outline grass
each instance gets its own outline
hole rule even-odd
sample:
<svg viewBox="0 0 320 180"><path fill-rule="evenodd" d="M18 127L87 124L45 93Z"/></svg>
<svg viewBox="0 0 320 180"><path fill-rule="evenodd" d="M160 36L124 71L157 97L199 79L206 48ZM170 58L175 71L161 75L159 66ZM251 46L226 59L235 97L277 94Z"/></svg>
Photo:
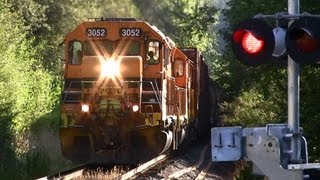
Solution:
<svg viewBox="0 0 320 180"><path fill-rule="evenodd" d="M112 167L114 168L108 171L104 171L103 169L99 169L87 172L83 177L79 178L80 179L114 179L121 175L122 174L126 172L126 171L122 169L115 166L116 167Z"/></svg>

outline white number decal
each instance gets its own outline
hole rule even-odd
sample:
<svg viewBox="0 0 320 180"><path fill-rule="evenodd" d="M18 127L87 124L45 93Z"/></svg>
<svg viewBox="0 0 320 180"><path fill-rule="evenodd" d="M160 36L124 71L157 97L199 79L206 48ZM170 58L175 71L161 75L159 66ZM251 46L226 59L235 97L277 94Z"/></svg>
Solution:
<svg viewBox="0 0 320 180"><path fill-rule="evenodd" d="M87 35L90 37L102 37L106 36L106 29L102 28L91 28L87 29Z"/></svg>
<svg viewBox="0 0 320 180"><path fill-rule="evenodd" d="M137 37L141 36L141 29L135 28L125 28L121 29L121 36L124 37Z"/></svg>

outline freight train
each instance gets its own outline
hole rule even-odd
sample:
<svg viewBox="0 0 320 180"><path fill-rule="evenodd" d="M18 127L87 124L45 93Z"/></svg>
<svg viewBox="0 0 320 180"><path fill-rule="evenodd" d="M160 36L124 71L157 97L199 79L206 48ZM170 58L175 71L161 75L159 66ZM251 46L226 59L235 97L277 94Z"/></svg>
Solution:
<svg viewBox="0 0 320 180"><path fill-rule="evenodd" d="M209 78L207 65L203 62L203 57L196 48L178 48L172 40L163 34L160 30L144 21L137 20L133 18L94 18L82 23L65 36L63 52L64 84L61 101L61 119L60 134L61 150L64 157L75 162L118 163L134 164L145 161L159 154L173 150L177 150L183 140L196 134L198 138L210 137L210 131L216 111L220 91L217 85Z"/></svg>

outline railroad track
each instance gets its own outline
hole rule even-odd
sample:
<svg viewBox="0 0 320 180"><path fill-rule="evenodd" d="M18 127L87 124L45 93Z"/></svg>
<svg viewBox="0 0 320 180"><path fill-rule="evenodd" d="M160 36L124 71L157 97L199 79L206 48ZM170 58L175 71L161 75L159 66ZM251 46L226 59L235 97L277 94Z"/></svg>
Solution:
<svg viewBox="0 0 320 180"><path fill-rule="evenodd" d="M56 173L56 174L51 175L36 179L39 180L43 180L60 179L67 180L76 178L82 176L85 171L88 170L88 165L81 165L81 166L64 171Z"/></svg>
<svg viewBox="0 0 320 180"><path fill-rule="evenodd" d="M73 168L63 171L56 173L52 175L47 176L37 179L38 180L58 180L56 179L65 180L69 180L78 178L82 177L87 174L87 173L96 169L98 169L103 166L96 164L86 164ZM111 168L111 166L107 167L110 168ZM104 168L106 168L105 166Z"/></svg>
<svg viewBox="0 0 320 180"><path fill-rule="evenodd" d="M207 173L211 166L211 160L208 161L206 154L209 149L209 146L205 146L202 150L199 157L198 161L194 164L190 166L183 167L179 170L174 170L176 171L166 176L163 180L166 179L180 179L185 175L186 175L192 179L196 179L200 180L205 178ZM190 176L191 172L193 172L192 175L191 174ZM192 178L190 177L191 175L192 177Z"/></svg>
<svg viewBox="0 0 320 180"><path fill-rule="evenodd" d="M164 180L169 179L196 179L198 180L207 179L207 174L211 166L211 157L209 160L208 155L209 146L204 146L201 150L200 156L197 158L195 163L190 165L190 163L178 158L167 161L152 168L151 168L143 173L138 174L138 179L160 179ZM197 157L197 154L194 156Z"/></svg>
<svg viewBox="0 0 320 180"><path fill-rule="evenodd" d="M124 174L117 178L118 179L124 180L131 179L135 178L139 176L145 172L151 169L157 165L161 163L169 158L169 156L165 154L163 154L139 166Z"/></svg>
<svg viewBox="0 0 320 180"><path fill-rule="evenodd" d="M205 146L192 156L194 159L193 164L182 159L177 158L173 159L169 158L170 156L165 154L159 156L128 171L124 173L122 172L117 175L109 176L106 177L102 175L99 179L108 178L120 180L124 180L138 178L144 179L148 178L165 179L195 179L199 180L208 178L207 174L211 166L211 158L208 158L209 146ZM86 179L91 172L97 171L97 169L102 167L105 169L99 172L103 174L107 171L111 171L115 166L101 166L95 165L84 165L62 172L57 173L53 175L40 178L40 180L51 179L71 180L72 179ZM201 153L198 152L201 150Z"/></svg>
<svg viewBox="0 0 320 180"><path fill-rule="evenodd" d="M64 171L48 176L37 179L40 180L66 180L79 179L84 178L89 175L90 177L91 172L98 171L98 170L103 168L104 170L100 170L103 175L103 171L111 171L115 166L108 165L108 166L103 165L91 164L86 164L78 167L74 168ZM145 172L152 168L158 164L168 159L169 155L163 154L147 162L142 164L135 168L125 173L113 178L120 180L123 180L132 179Z"/></svg>

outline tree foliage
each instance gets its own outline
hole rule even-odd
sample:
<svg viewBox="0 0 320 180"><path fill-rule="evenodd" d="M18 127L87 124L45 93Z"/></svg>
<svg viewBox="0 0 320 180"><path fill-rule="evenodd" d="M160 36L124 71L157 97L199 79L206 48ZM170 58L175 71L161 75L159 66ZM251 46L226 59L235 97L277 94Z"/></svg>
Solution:
<svg viewBox="0 0 320 180"><path fill-rule="evenodd" d="M8 1L0 16L1 20L7 25L0 31L0 36L2 40L0 46L2 57L0 75L3 86L1 90L3 96L2 100L11 104L9 110L12 117L12 127L18 132L26 130L40 117L50 112L52 108L57 101L57 97L53 96L57 94L57 86L55 86L57 78L53 75L57 73L51 69L46 69L47 65L57 60L51 59L45 55L50 54L50 46L47 46L47 41L39 38L36 35L42 36L41 32L46 30L39 30L49 28L45 22L45 18L42 14L45 9L43 6L33 1L17 2L12 2Z"/></svg>
<svg viewBox="0 0 320 180"><path fill-rule="evenodd" d="M0 66L0 125L1 138L0 143L0 173L2 177L9 173L14 174L17 170L17 179L28 177L28 174L20 173L22 165L26 165L26 161L17 154L24 155L30 151L29 140L24 135L30 133L32 127L41 121L51 124L53 119L47 118L48 114L55 115L54 110L58 103L60 91L59 88L59 72L56 53L57 47L55 47L57 43L54 37L54 33L51 28L56 26L49 23L46 13L48 6L32 0L14 1L8 0L0 3L0 21L4 24L0 30L0 53L1 57Z"/></svg>
<svg viewBox="0 0 320 180"><path fill-rule="evenodd" d="M58 130L59 118L59 111L60 88L62 83L61 79L60 64L59 60L61 51L59 46L63 41L65 34L77 25L80 21L93 16L97 17L106 16L133 16L129 13L136 13L129 0L117 1L100 1L90 2L55 0L23 0L19 1L8 0L0 2L0 21L4 24L0 30L0 54L2 58L0 62L0 138L0 177L5 179L6 175L15 174L14 179L29 178L33 179L39 177L39 173L46 173L51 168L47 165L40 170L35 170L39 167L34 164L42 164L49 159L38 158L46 144L34 143L32 139L33 135L40 125ZM39 171L38 176L35 171Z"/></svg>
<svg viewBox="0 0 320 180"><path fill-rule="evenodd" d="M138 7L141 12L142 17L148 22L155 25L178 44L178 46L185 47L195 47L199 48L203 52L212 50L209 48L213 41L215 37L210 31L214 24L216 20L217 16L216 17L217 10L212 3L204 0L192 0L168 1L170 0L162 1L155 1L133 0L134 4Z"/></svg>

